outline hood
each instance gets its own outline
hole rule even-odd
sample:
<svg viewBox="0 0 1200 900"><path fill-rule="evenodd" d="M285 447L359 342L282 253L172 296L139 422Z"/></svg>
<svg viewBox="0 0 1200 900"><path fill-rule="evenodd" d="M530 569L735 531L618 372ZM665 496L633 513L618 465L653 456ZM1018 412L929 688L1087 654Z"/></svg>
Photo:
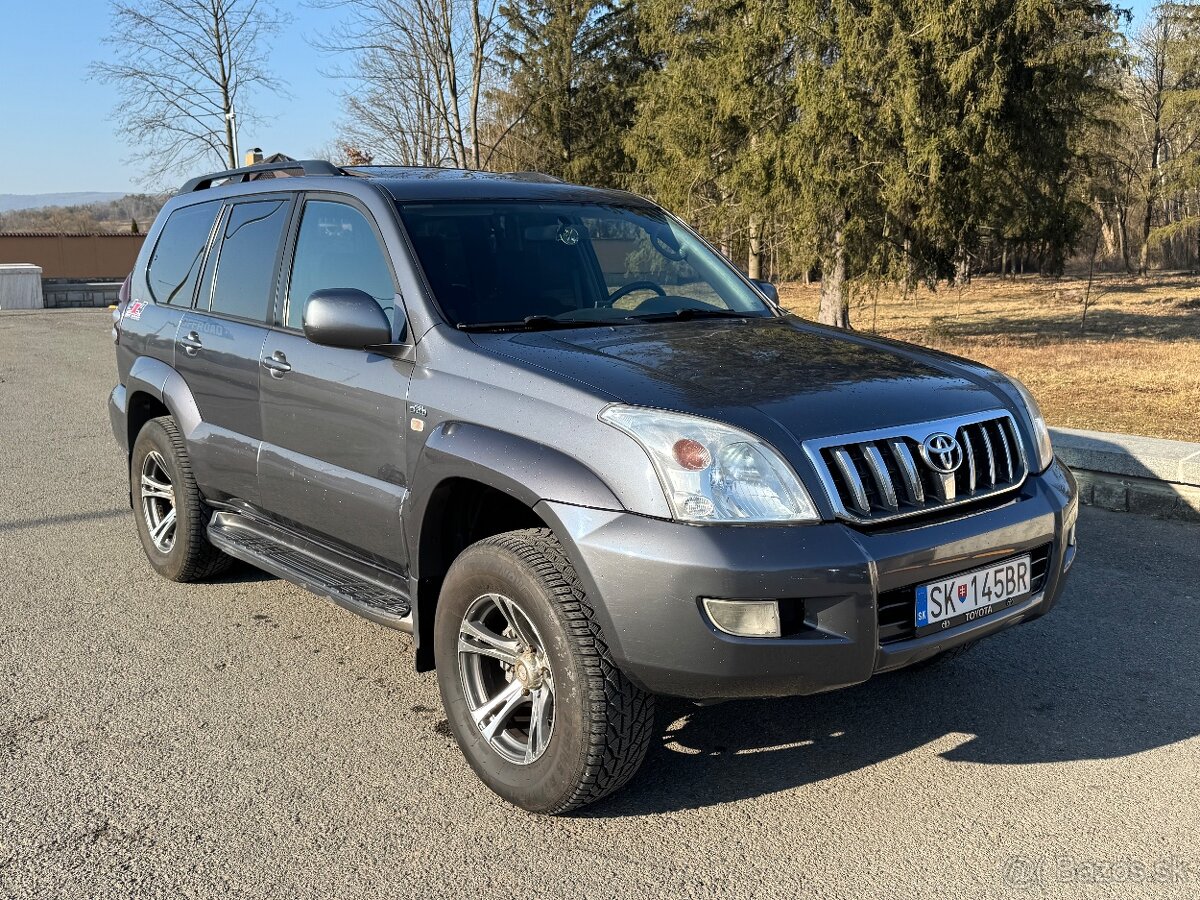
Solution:
<svg viewBox="0 0 1200 900"><path fill-rule="evenodd" d="M620 402L696 414L732 424L766 437L763 415L786 430L797 440L902 425L1009 406L985 380L945 355L934 355L906 345L872 340L788 317L739 320L705 320L569 330L472 335L476 344L486 351L528 366L582 383Z"/></svg>

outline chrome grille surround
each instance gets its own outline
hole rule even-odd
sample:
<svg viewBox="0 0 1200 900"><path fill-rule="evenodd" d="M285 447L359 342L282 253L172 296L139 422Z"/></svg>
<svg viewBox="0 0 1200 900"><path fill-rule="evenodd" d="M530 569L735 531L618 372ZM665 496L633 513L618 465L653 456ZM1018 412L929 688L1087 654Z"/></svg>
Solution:
<svg viewBox="0 0 1200 900"><path fill-rule="evenodd" d="M933 513L1013 491L1022 486L1029 472L1024 445L1013 415L1005 410L995 409L967 415L934 421L807 440L801 444L821 480L825 493L839 518L859 524L874 524ZM941 474L926 462L920 449L927 438L942 431L955 437L962 449L963 461L952 474Z"/></svg>

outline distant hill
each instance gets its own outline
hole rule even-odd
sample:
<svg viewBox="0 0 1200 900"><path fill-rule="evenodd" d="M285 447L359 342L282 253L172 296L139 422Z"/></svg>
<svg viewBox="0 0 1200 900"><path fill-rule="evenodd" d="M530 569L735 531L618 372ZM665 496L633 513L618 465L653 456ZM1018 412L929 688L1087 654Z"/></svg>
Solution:
<svg viewBox="0 0 1200 900"><path fill-rule="evenodd" d="M50 194L0 194L0 212L4 212L55 206L75 206L117 200L126 195L120 192L69 192Z"/></svg>
<svg viewBox="0 0 1200 900"><path fill-rule="evenodd" d="M169 195L127 194L82 194L58 195L52 196L107 197L112 199L65 205L53 205L4 211L0 211L0 233L27 232L55 232L78 233L84 232L129 233L137 222L137 231L146 232Z"/></svg>

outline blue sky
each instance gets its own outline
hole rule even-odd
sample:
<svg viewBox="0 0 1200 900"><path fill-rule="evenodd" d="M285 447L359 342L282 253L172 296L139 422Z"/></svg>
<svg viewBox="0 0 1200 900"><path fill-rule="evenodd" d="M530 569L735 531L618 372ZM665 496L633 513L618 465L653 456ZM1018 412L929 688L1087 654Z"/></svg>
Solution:
<svg viewBox="0 0 1200 900"><path fill-rule="evenodd" d="M99 40L108 32L108 4L102 0L0 0L0 158L0 193L142 190L136 165L126 164L132 149L115 136L110 117L115 99L111 88L87 80L87 66L105 50ZM291 98L258 96L253 103L266 120L257 129L239 128L239 145L297 156L308 156L333 140L340 111L339 81L320 75L335 63L312 48L304 38L322 33L339 19L337 11L315 10L294 3L280 2L296 16L292 25L274 41L271 68L287 82ZM1151 0L1125 0L1139 14L1151 5Z"/></svg>
<svg viewBox="0 0 1200 900"><path fill-rule="evenodd" d="M109 30L108 4L102 0L0 0L0 194L143 190L136 164L127 164L132 149L115 135L110 117L115 101L113 88L87 80L87 66L106 49L99 41ZM306 157L333 140L341 112L340 81L320 75L336 63L311 47L304 38L320 33L338 20L339 14L280 0L278 5L293 12L295 22L274 40L270 68L288 83L290 100L264 95L254 97L254 105L266 121L255 129L239 128L239 147L261 146L265 151Z"/></svg>

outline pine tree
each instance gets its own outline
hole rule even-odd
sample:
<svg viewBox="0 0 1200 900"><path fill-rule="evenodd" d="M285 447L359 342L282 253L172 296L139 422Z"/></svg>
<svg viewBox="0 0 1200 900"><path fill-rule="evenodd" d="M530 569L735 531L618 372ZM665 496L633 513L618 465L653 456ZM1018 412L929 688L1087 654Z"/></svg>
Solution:
<svg viewBox="0 0 1200 900"><path fill-rule="evenodd" d="M1058 270L1075 244L1087 211L1081 191L1080 143L1107 93L1099 73L1112 67L1115 55L1115 19L1109 4L1082 0L961 0L897 4L880 0L799 0L793 5L795 33L808 36L797 71L798 115L789 140L789 170L804 213L799 219L818 236L823 272L821 320L839 326L848 324L847 271L863 278L960 278L967 274L984 234L1003 230L1036 247L1044 269Z"/></svg>
<svg viewBox="0 0 1200 900"><path fill-rule="evenodd" d="M637 51L635 35L635 8L631 0L513 0L500 8L509 28L500 52L508 71L508 83L494 97L500 121L512 123L498 155L511 167L539 171L583 183L611 183L628 168L621 139L633 116L633 87L647 63Z"/></svg>
<svg viewBox="0 0 1200 900"><path fill-rule="evenodd" d="M782 215L781 195L776 193L782 136L791 116L791 56L782 0L752 3L735 0L643 0L641 47L662 64L662 69L644 80L639 93L638 117L626 143L638 166L634 186L679 212L715 239L728 255L737 246L745 249L749 276L761 277L765 223Z"/></svg>

